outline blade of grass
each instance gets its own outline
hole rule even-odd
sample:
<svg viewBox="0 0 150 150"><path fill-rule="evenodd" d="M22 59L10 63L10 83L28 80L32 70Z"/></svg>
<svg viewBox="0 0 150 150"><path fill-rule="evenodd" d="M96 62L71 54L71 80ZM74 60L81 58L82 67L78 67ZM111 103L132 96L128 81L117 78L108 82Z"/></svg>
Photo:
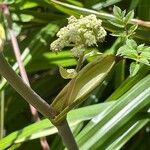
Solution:
<svg viewBox="0 0 150 150"><path fill-rule="evenodd" d="M80 147L80 149L87 149L91 147L94 149L100 147L105 140L106 140L110 137L120 128L129 120L139 111L143 109L144 107L149 105L150 104L149 100L150 96L150 84L148 84L150 80L150 75L149 75L146 77L138 83L131 89L121 97L119 99L116 104L111 107L104 115L100 114L96 117L92 119L92 120L86 128L77 136L77 140ZM91 130L91 124L94 124L94 128L93 126Z"/></svg>
<svg viewBox="0 0 150 150"><path fill-rule="evenodd" d="M36 139L41 137L43 136L47 136L53 134L57 132L56 128L50 123L48 119L44 119L36 123L34 123L22 129L23 130L16 131L8 135L2 139L0 141L0 149L4 149L8 147L13 144L23 142L30 140ZM76 109L69 112L68 115L68 120L71 127L75 126L79 123L84 121L92 119L95 116L100 112L104 110L105 108L110 107L116 102L107 102L105 103L88 106L81 108Z"/></svg>

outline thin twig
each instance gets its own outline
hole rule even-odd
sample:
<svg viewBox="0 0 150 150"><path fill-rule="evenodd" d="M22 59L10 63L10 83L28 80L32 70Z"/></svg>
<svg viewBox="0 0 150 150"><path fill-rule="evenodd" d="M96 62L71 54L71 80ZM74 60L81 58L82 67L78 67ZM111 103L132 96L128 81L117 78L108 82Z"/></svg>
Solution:
<svg viewBox="0 0 150 150"><path fill-rule="evenodd" d="M21 76L24 82L29 86L30 86L30 84L25 68L21 59L21 55L19 45L15 34L12 28L12 21L9 9L7 5L4 5L3 8L3 12L7 20L9 33L10 33L11 41L13 49L16 59L18 63L19 68ZM34 121L39 121L40 119L37 111L33 106L29 104L32 116L33 116ZM41 145L43 149L44 150L48 150L50 149L47 141L45 137L42 137L40 140Z"/></svg>

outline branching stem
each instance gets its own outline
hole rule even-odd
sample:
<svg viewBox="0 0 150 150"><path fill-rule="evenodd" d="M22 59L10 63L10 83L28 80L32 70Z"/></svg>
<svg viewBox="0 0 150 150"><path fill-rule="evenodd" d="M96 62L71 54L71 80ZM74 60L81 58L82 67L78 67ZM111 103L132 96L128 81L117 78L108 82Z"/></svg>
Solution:
<svg viewBox="0 0 150 150"><path fill-rule="evenodd" d="M42 114L53 122L55 115L53 108L45 101L36 93L26 84L22 81L22 80L15 72L7 62L5 59L4 55L1 52L0 55L0 73L11 85L26 101L32 105ZM57 127L59 134L60 134L63 141L66 146L69 150L78 150L76 142L66 120L64 120L58 125L55 126Z"/></svg>
<svg viewBox="0 0 150 150"><path fill-rule="evenodd" d="M9 34L10 32L10 37L14 53L18 64L21 76L24 82L29 86L30 86L30 84L25 68L21 59L21 55L19 45L14 31L13 30L12 25L12 21L9 9L10 8L6 5L4 5L3 8L3 13L7 20L8 28ZM33 116L33 120L35 121L39 121L40 119L37 111L33 106L29 104L32 116ZM43 149L44 150L50 150L48 143L45 137L44 137L40 139L41 146Z"/></svg>

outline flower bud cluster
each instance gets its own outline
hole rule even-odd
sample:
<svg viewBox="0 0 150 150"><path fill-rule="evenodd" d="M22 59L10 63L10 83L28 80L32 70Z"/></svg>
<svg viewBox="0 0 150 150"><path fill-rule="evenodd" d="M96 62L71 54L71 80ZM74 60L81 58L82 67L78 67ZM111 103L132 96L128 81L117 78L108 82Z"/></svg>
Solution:
<svg viewBox="0 0 150 150"><path fill-rule="evenodd" d="M98 42L102 42L104 39L106 35L106 33L105 29L101 26L102 22L101 20L96 18L96 16L92 14L93 15L85 16L86 17L81 16L78 20L76 17L72 16L68 18L68 25L65 27L61 28L59 32L57 34L58 39L53 42L50 46L50 49L55 52L61 51L64 47L68 46L73 45L72 52L75 57L77 57L82 53L84 52L87 47L96 46Z"/></svg>

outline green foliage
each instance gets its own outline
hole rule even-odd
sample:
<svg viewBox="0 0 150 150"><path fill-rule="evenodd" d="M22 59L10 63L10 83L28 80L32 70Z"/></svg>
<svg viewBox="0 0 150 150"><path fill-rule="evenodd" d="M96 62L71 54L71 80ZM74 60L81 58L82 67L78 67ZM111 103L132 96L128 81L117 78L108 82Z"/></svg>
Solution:
<svg viewBox="0 0 150 150"><path fill-rule="evenodd" d="M0 147L1 149L5 149L11 145L11 144L15 143L15 144L30 140L36 139L41 137L51 135L58 132L57 131L56 128L52 125L48 119L44 119L38 122L28 126L22 129L23 130L16 131L7 136L0 141ZM81 122L83 122L91 119L95 116L99 114L100 112L104 111L104 109L108 107L114 103L116 102L105 102L107 103L98 104L90 106L88 106L76 109L69 112L68 116L68 120L71 126L71 128L73 128L79 124Z"/></svg>
<svg viewBox="0 0 150 150"><path fill-rule="evenodd" d="M51 105L55 110L58 114L54 120L55 122L59 122L66 116L67 112L85 100L92 91L99 85L101 85L108 74L112 69L115 64L115 57L112 55L104 55L100 56L94 61L85 66L82 70L78 72L77 76L68 83L58 95L54 100L52 104Z"/></svg>
<svg viewBox="0 0 150 150"><path fill-rule="evenodd" d="M113 10L114 17L110 22L110 23L119 28L120 28L119 31L114 32L112 35L115 36L125 38L129 38L129 37L134 35L135 34L135 30L139 27L138 26L137 24L131 25L129 25L129 24L133 18L134 16L134 12L133 10L129 12L126 15L126 10L122 11L119 7L115 6L114 5Z"/></svg>
<svg viewBox="0 0 150 150"><path fill-rule="evenodd" d="M117 51L117 55L123 56L123 57L131 59L135 61L136 62L131 63L130 68L130 75L133 76L139 71L141 64L144 64L150 66L150 47L143 45L145 44L137 45L137 43L132 39L127 39L126 44L119 48L118 53Z"/></svg>
<svg viewBox="0 0 150 150"><path fill-rule="evenodd" d="M149 0L133 0L129 1L117 0L90 0L86 1L72 0L61 1L53 0L49 1L47 0L42 1L32 0L5 0L4 2L8 4L11 13L13 24L13 30L15 30L22 54L22 59L26 68L31 85L34 90L58 111L55 120L59 121L67 115L67 119L76 139L80 149L105 149L109 150L118 149L147 149L149 146L149 137L146 128L149 127L149 113L148 109L150 105L149 101L150 97L149 85L150 81L150 50L149 46L150 36L149 9ZM39 139L45 135L52 150L65 148L57 134L56 128L46 119L40 116L41 121L34 123L27 104L23 100L9 85L5 79L1 79L0 90L5 92L4 100L5 104L0 103L1 112L5 115L5 119L1 118L0 123L5 122L5 136L0 141L0 149L15 149L19 150L26 149L41 149ZM75 59L70 51L73 46L72 43L62 51L57 54L50 51L49 44L56 40L56 34L62 27L67 25L66 18L73 15L78 19L81 15L85 16L93 14L102 21L102 26L108 33L104 42L100 44L90 46L90 49L86 46L82 64L77 72L75 65L78 65L79 57ZM6 17L1 17L1 23L4 25L6 34L6 42L4 46L4 53L7 59L13 67L16 72L19 73L16 61L12 52L12 48L8 33L6 21ZM69 79L65 81L62 77ZM117 54L117 59L113 56ZM118 59L122 59L118 64ZM111 33L115 37L110 36ZM70 94L66 94L68 90ZM0 130L4 130L3 126ZM58 96L59 90L61 92Z"/></svg>
<svg viewBox="0 0 150 150"><path fill-rule="evenodd" d="M61 66L59 67L59 71L61 75L64 79L71 79L76 77L77 75L77 73L75 69L66 69Z"/></svg>

